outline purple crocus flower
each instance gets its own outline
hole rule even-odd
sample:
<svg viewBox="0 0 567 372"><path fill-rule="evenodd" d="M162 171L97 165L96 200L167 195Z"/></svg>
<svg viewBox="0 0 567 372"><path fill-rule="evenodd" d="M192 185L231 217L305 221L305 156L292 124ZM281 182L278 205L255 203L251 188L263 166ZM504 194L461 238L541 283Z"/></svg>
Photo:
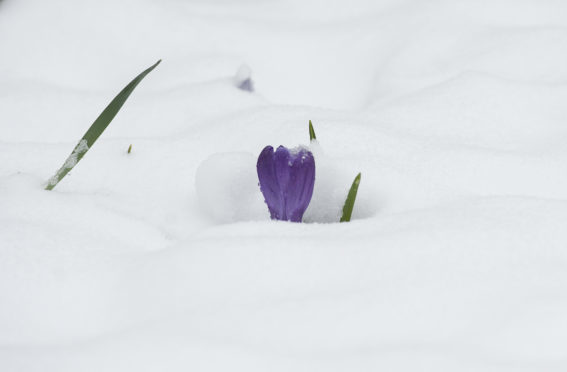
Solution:
<svg viewBox="0 0 567 372"><path fill-rule="evenodd" d="M272 146L266 146L259 155L257 166L257 171L261 190L263 194L272 219L296 222L301 222L303 215L307 208L312 197L315 178L315 161L312 153L304 148L299 148L290 150L280 145L275 152Z"/></svg>
<svg viewBox="0 0 567 372"><path fill-rule="evenodd" d="M252 79L248 78L247 79L239 83L237 87L241 90L249 92L253 92L254 90Z"/></svg>

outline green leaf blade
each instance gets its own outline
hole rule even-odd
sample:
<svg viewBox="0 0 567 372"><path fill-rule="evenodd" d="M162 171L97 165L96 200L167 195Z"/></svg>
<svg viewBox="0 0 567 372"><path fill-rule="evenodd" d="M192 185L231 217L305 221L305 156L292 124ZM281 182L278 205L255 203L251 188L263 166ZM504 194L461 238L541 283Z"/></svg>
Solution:
<svg viewBox="0 0 567 372"><path fill-rule="evenodd" d="M311 120L309 120L309 129L310 141L312 141L316 140L316 136L315 133Z"/></svg>
<svg viewBox="0 0 567 372"><path fill-rule="evenodd" d="M353 182L350 189L345 202L343 209L343 213L340 222L349 222L351 219L352 213L354 206L361 178L361 173L358 173Z"/></svg>
<svg viewBox="0 0 567 372"><path fill-rule="evenodd" d="M73 168L84 156L108 126L120 110L130 95L141 81L156 67L160 64L161 60L158 60L155 64L145 70L136 77L114 98L97 118L83 136L72 152L61 167L54 176L50 178L44 190L52 190Z"/></svg>

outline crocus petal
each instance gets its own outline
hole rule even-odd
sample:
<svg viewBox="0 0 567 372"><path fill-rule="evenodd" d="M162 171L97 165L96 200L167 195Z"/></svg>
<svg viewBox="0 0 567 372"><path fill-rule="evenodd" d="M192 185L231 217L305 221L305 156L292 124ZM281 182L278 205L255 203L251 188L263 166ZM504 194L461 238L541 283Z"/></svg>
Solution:
<svg viewBox="0 0 567 372"><path fill-rule="evenodd" d="M272 219L281 219L284 213L283 199L280 187L277 180L274 163L274 151L272 146L266 146L261 152L257 162L257 171L260 183L260 187L269 209L270 213Z"/></svg>
<svg viewBox="0 0 567 372"><path fill-rule="evenodd" d="M314 158L311 152L302 149L294 158L292 162L290 178L290 182L287 189L295 191L288 193L286 203L286 214L290 221L301 222L304 213L309 205L313 192L315 176L315 165Z"/></svg>
<svg viewBox="0 0 567 372"><path fill-rule="evenodd" d="M254 90L252 80L249 78L240 83L238 86L239 89L245 91L249 92L253 92Z"/></svg>
<svg viewBox="0 0 567 372"><path fill-rule="evenodd" d="M291 167L290 158L290 154L289 150L280 145L273 155L274 160L275 172L277 178L277 182L285 196L290 177L290 165Z"/></svg>
<svg viewBox="0 0 567 372"><path fill-rule="evenodd" d="M310 202L313 191L315 176L315 164L313 154L305 149L291 151L281 145L274 153L272 146L267 146L261 153L258 159L257 168L261 190L270 211L271 219L288 220L295 222L301 222L302 217Z"/></svg>

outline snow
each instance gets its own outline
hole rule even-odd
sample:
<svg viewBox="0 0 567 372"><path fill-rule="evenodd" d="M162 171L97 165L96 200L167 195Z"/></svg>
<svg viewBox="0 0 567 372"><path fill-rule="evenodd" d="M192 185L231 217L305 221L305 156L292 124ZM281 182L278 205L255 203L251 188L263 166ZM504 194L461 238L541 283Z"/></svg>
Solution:
<svg viewBox="0 0 567 372"><path fill-rule="evenodd" d="M567 2L556 0L428 1L402 0L284 0L262 1L115 0L79 1L1 0L0 5L0 371L499 371L563 371L567 369L567 174L565 170L567 130ZM303 224L270 221L255 179L255 158L265 145L293 147L309 143L308 120L312 120L317 134L315 192ZM139 85L117 117L74 169L52 192L42 188L105 106L133 77L161 58L163 62ZM352 223L336 223L349 187L358 172L363 173ZM241 79L253 78L254 93L236 89Z"/></svg>
<svg viewBox="0 0 567 372"><path fill-rule="evenodd" d="M230 153L216 153L202 162L196 172L195 177L195 182L197 197L200 204L201 214L208 217L215 223L224 223L255 220L259 221L269 219L269 213L263 199L262 194L258 192L258 177L256 173L256 158L253 154L244 152L234 152Z"/></svg>

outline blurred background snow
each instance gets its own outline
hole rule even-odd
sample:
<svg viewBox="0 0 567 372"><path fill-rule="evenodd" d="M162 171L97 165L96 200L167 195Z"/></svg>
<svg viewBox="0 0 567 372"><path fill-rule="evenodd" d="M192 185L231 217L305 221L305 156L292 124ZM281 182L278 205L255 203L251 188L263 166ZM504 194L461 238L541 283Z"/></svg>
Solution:
<svg viewBox="0 0 567 372"><path fill-rule="evenodd" d="M0 0L0 371L8 371L510 371L563 371L567 369L567 180L567 154L567 3L560 0L389 0L367 1L274 0L204 1L170 0ZM357 172L363 173L353 222L293 224L270 221L256 186L254 159L264 146L308 144L307 120L312 119L320 144L316 193L306 216L310 222L331 221ZM41 186L53 174L97 115L126 83L161 57L163 63L143 81L92 150L52 193ZM244 73L253 80L254 93L236 89Z"/></svg>

